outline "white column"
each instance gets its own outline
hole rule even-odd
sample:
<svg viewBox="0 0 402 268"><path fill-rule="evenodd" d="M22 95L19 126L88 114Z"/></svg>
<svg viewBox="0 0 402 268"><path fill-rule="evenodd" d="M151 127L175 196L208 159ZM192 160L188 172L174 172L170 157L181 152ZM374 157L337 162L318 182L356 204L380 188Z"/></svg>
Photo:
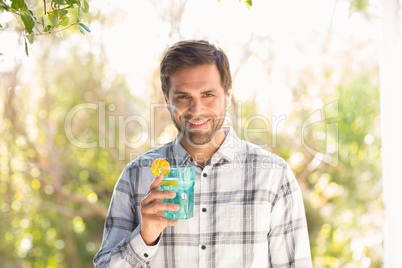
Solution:
<svg viewBox="0 0 402 268"><path fill-rule="evenodd" d="M380 13L382 20L382 31L380 51L380 85L381 107L382 147L383 179L383 195L385 210L385 220L384 229L385 233L384 250L384 263L387 268L402 267L402 155L402 51L402 11L400 7L401 0L382 0L382 9Z"/></svg>

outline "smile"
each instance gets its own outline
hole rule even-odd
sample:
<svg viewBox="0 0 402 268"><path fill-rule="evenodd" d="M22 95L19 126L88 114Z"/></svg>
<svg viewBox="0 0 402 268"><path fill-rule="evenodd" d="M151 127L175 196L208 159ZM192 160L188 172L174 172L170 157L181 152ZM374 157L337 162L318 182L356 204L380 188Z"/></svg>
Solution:
<svg viewBox="0 0 402 268"><path fill-rule="evenodd" d="M187 121L187 123L188 123L190 127L198 127L202 126L208 122L209 121L211 120L209 119L206 120L201 122L191 122Z"/></svg>
<svg viewBox="0 0 402 268"><path fill-rule="evenodd" d="M205 123L209 120L205 120L207 121L197 123L189 122L191 124L196 125L200 125Z"/></svg>

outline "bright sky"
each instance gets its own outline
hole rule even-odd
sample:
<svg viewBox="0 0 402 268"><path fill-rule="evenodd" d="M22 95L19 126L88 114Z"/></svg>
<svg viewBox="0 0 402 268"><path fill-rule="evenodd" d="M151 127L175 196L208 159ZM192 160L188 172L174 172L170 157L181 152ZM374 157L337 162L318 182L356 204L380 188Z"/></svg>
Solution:
<svg viewBox="0 0 402 268"><path fill-rule="evenodd" d="M368 23L359 15L349 17L349 1L338 1L335 7L335 0L274 0L254 0L251 9L247 9L244 1L230 0L188 0L180 25L180 35L169 36L170 24L162 18L178 10L178 6L171 5L180 1L156 1L124 0L120 1L104 0L90 1L90 6L93 11L98 10L112 18L106 27L96 21L90 24L91 34L73 36L70 42L79 43L83 51L88 50L96 51L99 43L105 46L110 63L109 67L111 80L115 72L125 74L133 94L146 97L149 87L151 74L158 66L161 55L167 46L183 38L190 39L203 38L216 43L227 51L233 72L237 70L244 53L244 48L252 37L254 41L250 45L253 55L247 62L242 65L234 81L234 91L240 102L255 97L260 108L269 105L274 114L286 114L290 112L291 97L290 90L285 82L289 83L289 77L284 75L284 71L295 73L309 65L315 64L316 58L320 56L323 41L329 28L341 38L348 39L376 40L378 36L377 25ZM10 69L16 61L22 61L24 75L28 78L32 75L35 68L35 55L40 53L40 43L30 47L31 56L27 58L21 45L16 46L20 37L14 32L0 31L0 52L5 53L0 58L0 72ZM3 25L12 18L9 14L1 14L0 21ZM68 57L68 51L60 50L54 57ZM335 45L341 50L347 48L348 44L339 42ZM317 101L317 106L323 104Z"/></svg>

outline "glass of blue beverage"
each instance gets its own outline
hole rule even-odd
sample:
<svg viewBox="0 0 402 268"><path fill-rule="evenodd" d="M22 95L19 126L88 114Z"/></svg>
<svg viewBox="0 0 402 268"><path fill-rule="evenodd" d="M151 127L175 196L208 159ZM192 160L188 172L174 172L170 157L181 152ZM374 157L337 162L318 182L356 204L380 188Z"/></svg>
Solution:
<svg viewBox="0 0 402 268"><path fill-rule="evenodd" d="M195 166L172 166L169 168L160 168L158 172L166 174L168 169L169 173L164 176L164 180L162 181L160 186L162 190L174 191L176 194L175 198L169 199L163 199L163 202L176 204L180 206L180 209L177 211L165 211L164 213L165 217L170 219L177 220L188 219L193 217L194 198Z"/></svg>

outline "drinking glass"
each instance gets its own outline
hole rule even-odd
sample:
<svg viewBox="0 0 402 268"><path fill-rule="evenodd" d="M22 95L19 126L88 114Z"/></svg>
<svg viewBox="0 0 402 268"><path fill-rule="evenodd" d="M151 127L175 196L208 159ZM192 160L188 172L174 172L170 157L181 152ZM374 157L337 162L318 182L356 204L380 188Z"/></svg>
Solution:
<svg viewBox="0 0 402 268"><path fill-rule="evenodd" d="M163 177L165 178L161 183L161 190L167 190L174 191L176 194L175 198L169 199L163 199L163 202L176 204L180 206L180 209L177 211L165 211L164 213L165 217L170 219L177 220L188 219L193 217L194 198L195 166L172 166L169 168L160 168L158 172L166 174L168 169L169 173Z"/></svg>

